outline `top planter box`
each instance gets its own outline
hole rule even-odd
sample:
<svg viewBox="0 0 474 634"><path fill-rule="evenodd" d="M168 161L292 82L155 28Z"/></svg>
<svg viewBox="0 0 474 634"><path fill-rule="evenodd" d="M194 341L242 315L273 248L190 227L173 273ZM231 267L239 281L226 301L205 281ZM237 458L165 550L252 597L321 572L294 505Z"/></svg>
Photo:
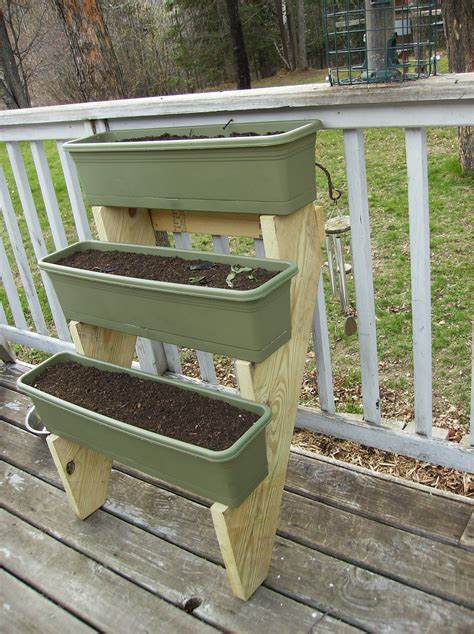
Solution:
<svg viewBox="0 0 474 634"><path fill-rule="evenodd" d="M85 194L91 204L128 207L288 215L316 198L314 160L316 131L322 126L319 121L303 122L283 122L212 125L118 131L102 133L68 142L63 146L71 155L77 167ZM223 138L146 141L124 141L123 139L159 136L166 133L175 135L198 136L226 135ZM249 132L260 134L252 137L231 137L231 133L245 133Z"/></svg>

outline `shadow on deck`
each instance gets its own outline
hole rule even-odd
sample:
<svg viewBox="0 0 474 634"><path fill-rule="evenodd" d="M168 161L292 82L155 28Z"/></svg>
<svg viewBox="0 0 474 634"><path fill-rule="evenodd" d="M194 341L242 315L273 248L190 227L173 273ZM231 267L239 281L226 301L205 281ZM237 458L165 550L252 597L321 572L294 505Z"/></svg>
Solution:
<svg viewBox="0 0 474 634"><path fill-rule="evenodd" d="M246 604L231 596L206 501L170 488L152 478L116 464L112 474L107 505L84 522L77 520L69 507L45 442L23 430L23 422L30 400L16 392L15 382L23 367L0 365L0 422L2 439L1 554L4 566L2 573L2 619L6 632L167 632L231 631L268 633L372 631L383 632L463 632L474 631L474 504L466 499L425 489L404 481L390 479L314 455L292 452L271 571L265 583Z"/></svg>

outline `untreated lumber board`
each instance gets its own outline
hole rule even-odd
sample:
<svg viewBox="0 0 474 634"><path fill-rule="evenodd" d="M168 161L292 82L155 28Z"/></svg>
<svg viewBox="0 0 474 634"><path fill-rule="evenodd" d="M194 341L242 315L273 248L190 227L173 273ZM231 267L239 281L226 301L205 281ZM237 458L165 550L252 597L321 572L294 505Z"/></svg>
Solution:
<svg viewBox="0 0 474 634"><path fill-rule="evenodd" d="M350 465L346 467L335 466L325 462L296 454L291 455L286 484L287 489L362 516L444 542L458 545L468 520L473 510L473 503L467 500L464 502L422 492L407 485L386 481L370 475L351 470Z"/></svg>
<svg viewBox="0 0 474 634"><path fill-rule="evenodd" d="M459 606L359 567L287 539L278 538L266 587L281 593L359 627L382 631L390 625L393 631L407 631L418 629L420 622L435 629L449 626L450 631L461 631L474 616L473 612ZM114 470L111 479L109 500L104 509L126 521L178 546L217 563L221 561L206 507L200 505ZM41 458L42 441L12 427L12 435L27 437L25 455L20 459L26 462L28 471L39 471L44 478L58 484L58 478L54 468L45 464ZM7 459L18 457L21 452L18 443ZM95 516L79 527L82 532L90 521L95 521ZM33 440L39 450L28 452ZM332 527L335 532L343 530L336 522Z"/></svg>
<svg viewBox="0 0 474 634"><path fill-rule="evenodd" d="M51 434L47 438L47 443L57 469L60 476L71 507L79 519L84 519L103 505L107 497L107 490L112 464L112 459L68 439Z"/></svg>
<svg viewBox="0 0 474 634"><path fill-rule="evenodd" d="M268 467L268 475L237 509L216 502L211 508L212 518L232 589L235 595L246 601L267 576L271 560L274 537L276 533L285 478L311 325L311 321L322 262L320 243L324 229L323 210L311 203L287 216L260 216L266 256L270 258L293 261L298 267L299 273L292 281L290 295L292 338L261 363L235 362L241 397L267 404L272 409L272 420L266 429L266 444Z"/></svg>
<svg viewBox="0 0 474 634"><path fill-rule="evenodd" d="M98 631L90 627L65 610L3 569L0 573L0 620L2 624L2 628L5 633L14 632L29 634L74 634L90 634Z"/></svg>
<svg viewBox="0 0 474 634"><path fill-rule="evenodd" d="M287 634L290 630L296 632L308 632L317 624L317 632L357 632L355 628L334 619L321 612L263 587L256 600L244 605L229 593L225 572L222 567L181 549L110 514L100 511L92 518L78 527L58 489L22 471L0 463L0 479L4 482L2 499L7 509L13 508L23 519L34 521L36 527L50 534L61 535L61 540L80 552L162 597L171 603L182 607L194 598L201 602L193 611L194 615L214 625L227 630L259 634L264 631L269 631L273 634ZM21 497L14 488L20 484L22 488Z"/></svg>
<svg viewBox="0 0 474 634"><path fill-rule="evenodd" d="M88 324L72 321L70 324L70 331L77 353L112 363L129 367L132 362L135 348L136 336Z"/></svg>
<svg viewBox="0 0 474 634"><path fill-rule="evenodd" d="M4 563L7 570L27 583L41 589L43 593L99 630L116 633L174 631L193 633L198 632L208 633L216 630L183 611L165 602L155 595L141 588L67 546L8 512L0 510L0 531L2 546L9 554Z"/></svg>
<svg viewBox="0 0 474 634"><path fill-rule="evenodd" d="M219 214L195 211L167 210L151 209L151 217L155 231L164 231L181 233L185 232L255 238L259 239L262 237L260 225L259 216L253 214L225 213Z"/></svg>

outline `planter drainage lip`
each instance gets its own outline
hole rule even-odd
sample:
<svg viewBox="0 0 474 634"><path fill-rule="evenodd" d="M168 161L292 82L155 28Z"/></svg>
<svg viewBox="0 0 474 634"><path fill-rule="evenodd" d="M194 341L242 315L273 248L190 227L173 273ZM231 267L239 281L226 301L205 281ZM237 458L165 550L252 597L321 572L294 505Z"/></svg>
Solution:
<svg viewBox="0 0 474 634"><path fill-rule="evenodd" d="M95 151L94 152L152 151L183 150L201 150L217 148L221 149L232 148L249 148L277 146L298 140L320 129L322 125L321 120L311 119L310 120L251 122L242 123L237 121L225 128L229 132L237 128L244 132L251 131L252 126L260 128L264 126L270 131L285 128L280 134L246 137L230 137L220 138L144 141L108 141L121 136L127 138L142 134L147 137L154 132L164 132L188 134L193 129L188 126L179 128L175 126L114 131L90 135L66 142L63 146L65 150L74 153ZM213 131L220 128L224 129L225 124L205 124L194 127L200 131L206 128Z"/></svg>
<svg viewBox="0 0 474 634"><path fill-rule="evenodd" d="M130 244L103 242L90 240L77 242L40 259L38 263L40 269L51 274L57 273L66 276L97 281L115 286L125 286L145 290L158 290L175 295L183 295L199 298L211 298L242 302L248 302L264 298L297 274L299 269L296 264L288 261L223 254L193 250L183 250L165 247L141 246ZM111 274L64 266L55 262L77 251L84 251L90 249L105 251L111 251L115 250L172 257L182 257L188 260L203 260L229 264L245 264L255 268L259 267L274 271L278 270L279 274L256 288L247 290L237 290L230 288L215 288L185 284L144 279Z"/></svg>
<svg viewBox="0 0 474 634"><path fill-rule="evenodd" d="M181 381L127 368L69 352L59 352L27 372L16 381L19 391L31 397L45 401L61 409L74 411L78 414L91 418L97 423L105 427L114 429L126 434L181 453L198 457L212 463L223 463L233 460L240 454L259 432L271 422L272 413L270 408L266 405L231 395L186 383ZM148 379L177 387L184 390L195 391L209 398L225 401L239 408L249 410L261 416L231 447L224 450L217 451L194 445L134 426L98 413L59 398L33 387L31 384L40 373L48 367L66 361L73 361L82 365L91 366L109 371L125 373L143 379Z"/></svg>

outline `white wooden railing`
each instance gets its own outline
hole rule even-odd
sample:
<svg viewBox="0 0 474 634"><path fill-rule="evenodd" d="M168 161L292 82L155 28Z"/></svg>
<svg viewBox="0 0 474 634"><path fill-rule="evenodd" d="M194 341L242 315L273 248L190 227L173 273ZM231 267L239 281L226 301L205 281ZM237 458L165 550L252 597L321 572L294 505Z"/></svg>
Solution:
<svg viewBox="0 0 474 634"><path fill-rule="evenodd" d="M474 472L474 426L472 422L468 443L459 444L433 437L432 414L430 257L426 127L474 125L474 74L431 78L399 86L330 88L324 85L312 85L71 105L0 112L0 141L6 142L8 154L33 250L37 259L46 254L46 248L19 144L20 140L29 142L55 248L64 247L67 241L43 144L44 140L56 140L78 239L89 239L90 230L75 167L62 146L64 141L98 131L207 123L226 123L231 115L244 122L314 118L321 119L324 129L343 129L351 224L354 273L359 336L364 417L335 414L331 361L324 293L320 283L313 321L313 337L318 369L318 382L321 410L299 407L297 426L452 467ZM398 127L406 130L412 297L415 398L415 429L411 432L400 424L381 420L375 314L370 235L370 222L365 163L364 128ZM43 313L34 280L4 174L0 170L0 205L19 276L19 280L14 279L4 246L0 240L1 275L14 323L7 323L4 307L0 305L0 343L15 342L51 353L72 348L66 322L56 297L46 277L41 277L48 300L57 335L52 336ZM147 371L166 372L183 377L176 346L141 339L136 347L140 364ZM212 357L209 353L197 353L202 379L219 389ZM16 285L23 287L34 326L29 330ZM214 250L229 252L228 236L213 236ZM175 231L175 242L179 247L191 248L189 233ZM264 256L262 241L255 240L255 250Z"/></svg>

